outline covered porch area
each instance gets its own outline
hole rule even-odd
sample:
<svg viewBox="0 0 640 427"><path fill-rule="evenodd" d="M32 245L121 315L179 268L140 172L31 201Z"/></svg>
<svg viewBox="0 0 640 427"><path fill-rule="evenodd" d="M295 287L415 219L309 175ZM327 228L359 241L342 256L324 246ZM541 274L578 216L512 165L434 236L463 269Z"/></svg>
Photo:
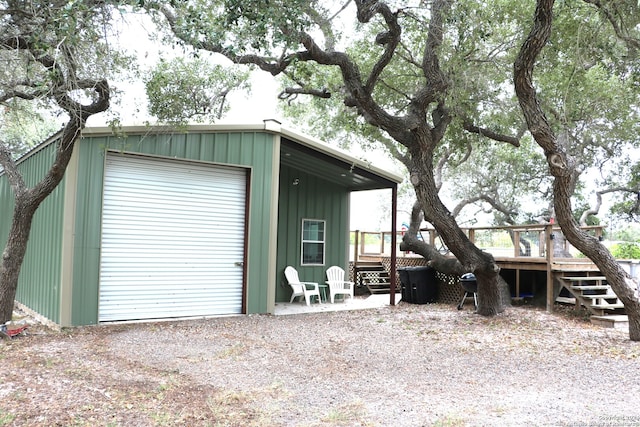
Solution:
<svg viewBox="0 0 640 427"><path fill-rule="evenodd" d="M293 135L281 130L279 165L279 180L277 226L277 237L273 251L276 255L275 275L276 283L272 306L269 312L277 314L287 307L293 291L284 273L285 269L294 268L301 282L316 283L322 288L327 280L327 270L333 267L340 267L349 276L351 197L353 193L372 190L388 190L390 198L381 203L388 203L392 214L390 225L392 232L396 232L397 187L403 178L311 138ZM375 299L362 304L367 307L379 305ZM386 294L387 305L395 305L395 299ZM342 302L331 308L322 307L322 311L336 311ZM395 233L393 233L393 248L391 256L395 261ZM346 303L351 310L357 306Z"/></svg>

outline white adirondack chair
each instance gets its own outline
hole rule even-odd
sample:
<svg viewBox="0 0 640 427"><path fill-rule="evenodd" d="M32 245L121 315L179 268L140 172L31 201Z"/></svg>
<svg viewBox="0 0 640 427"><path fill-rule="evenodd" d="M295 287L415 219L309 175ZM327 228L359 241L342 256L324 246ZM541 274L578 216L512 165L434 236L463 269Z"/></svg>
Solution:
<svg viewBox="0 0 640 427"><path fill-rule="evenodd" d="M354 293L354 282L344 280L345 276L345 271L341 267L333 266L326 270L327 282L329 289L331 303L334 303L335 295L344 295L345 301L348 294L353 301Z"/></svg>
<svg viewBox="0 0 640 427"><path fill-rule="evenodd" d="M291 266L285 267L285 276L293 292L291 298L290 303L292 303L296 297L302 296L306 302L306 305L309 306L311 301L311 297L316 296L319 304L321 300L318 283L312 282L301 282L299 278L297 270Z"/></svg>

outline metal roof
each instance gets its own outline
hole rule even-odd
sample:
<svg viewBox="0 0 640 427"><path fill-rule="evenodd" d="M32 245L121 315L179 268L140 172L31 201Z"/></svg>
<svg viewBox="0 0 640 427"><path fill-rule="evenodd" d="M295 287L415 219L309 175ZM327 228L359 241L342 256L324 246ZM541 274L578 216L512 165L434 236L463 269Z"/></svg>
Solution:
<svg viewBox="0 0 640 427"><path fill-rule="evenodd" d="M282 127L279 122L272 120L265 120L264 124L230 125L190 125L179 132L198 132L202 133L221 132L263 131L274 134L279 135L281 139L280 160L281 164L321 177L329 181L354 191L391 188L403 181L403 177L356 158L341 150L334 148L319 140L295 132ZM174 133L176 129L164 126L124 126L118 130L123 134ZM109 136L115 132L109 127L87 127L82 132L82 136ZM44 147L58 139L60 131L33 148L19 159L19 163L34 154ZM4 171L0 170L0 176Z"/></svg>
<svg viewBox="0 0 640 427"><path fill-rule="evenodd" d="M403 181L403 177L382 169L334 148L320 141L281 128L281 163L285 165L320 177L354 191L390 188Z"/></svg>
<svg viewBox="0 0 640 427"><path fill-rule="evenodd" d="M210 125L190 125L179 131L189 133L261 131L279 135L281 140L280 157L281 164L318 176L354 191L391 188L402 182L404 177L374 166L362 160L358 159L319 140L295 132L283 127L276 120L265 120L263 124L229 125L222 124ZM176 130L168 127L126 126L119 130L124 134L157 133L175 132ZM113 135L113 130L108 127L88 127L83 130L83 136L92 136Z"/></svg>

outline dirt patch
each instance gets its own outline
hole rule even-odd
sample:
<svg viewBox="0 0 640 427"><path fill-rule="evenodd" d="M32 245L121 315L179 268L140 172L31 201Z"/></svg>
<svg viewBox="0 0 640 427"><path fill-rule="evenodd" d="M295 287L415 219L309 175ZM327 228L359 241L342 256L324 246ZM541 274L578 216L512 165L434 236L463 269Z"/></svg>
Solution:
<svg viewBox="0 0 640 427"><path fill-rule="evenodd" d="M640 343L630 342L625 332L594 327L578 316L553 315L531 308L515 307L491 320L445 305L401 305L382 309L287 316L258 315L172 322L106 325L56 331L34 324L25 336L0 341L0 363L4 370L0 382L0 426L408 426L601 425L640 426L640 408L636 402L640 391Z"/></svg>

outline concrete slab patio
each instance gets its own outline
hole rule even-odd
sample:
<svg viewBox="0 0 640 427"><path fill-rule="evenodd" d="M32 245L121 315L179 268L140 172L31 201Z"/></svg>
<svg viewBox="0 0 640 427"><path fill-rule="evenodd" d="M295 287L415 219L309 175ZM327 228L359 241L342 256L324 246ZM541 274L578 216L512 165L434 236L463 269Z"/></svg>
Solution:
<svg viewBox="0 0 640 427"><path fill-rule="evenodd" d="M341 300L334 303L324 302L320 304L316 303L307 306L304 302L294 301L293 303L283 302L275 303L274 315L285 315L311 313L326 312L349 310L372 309L385 307L390 305L390 298L389 294L376 294L378 295L357 296L352 299L347 298L345 302ZM400 302L401 298L401 293L396 293L395 298L396 304Z"/></svg>

